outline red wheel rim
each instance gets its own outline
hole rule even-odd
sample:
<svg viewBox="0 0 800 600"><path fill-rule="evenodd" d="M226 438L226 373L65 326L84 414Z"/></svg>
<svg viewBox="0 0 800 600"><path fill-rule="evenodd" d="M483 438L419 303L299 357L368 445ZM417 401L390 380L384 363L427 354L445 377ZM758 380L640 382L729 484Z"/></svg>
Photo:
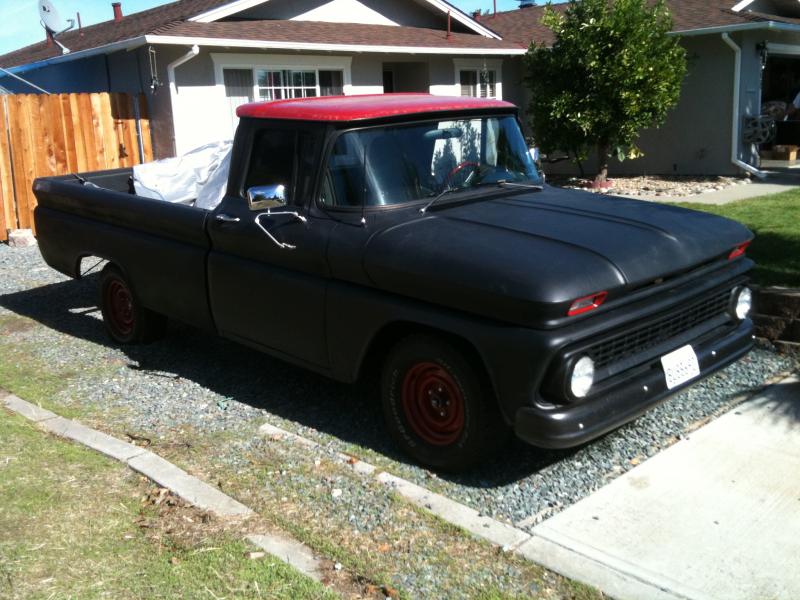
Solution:
<svg viewBox="0 0 800 600"><path fill-rule="evenodd" d="M406 418L414 432L427 443L438 446L446 446L452 444L458 440L463 430L465 422L464 398L461 389L451 374L444 367L432 362L422 362L414 365L408 370L403 380L401 398Z"/></svg>
<svg viewBox="0 0 800 600"><path fill-rule="evenodd" d="M105 302L108 309L108 316L111 322L111 326L121 335L128 335L133 331L134 325L134 320L133 299L129 289L125 283L118 279L114 279L107 285L105 293Z"/></svg>

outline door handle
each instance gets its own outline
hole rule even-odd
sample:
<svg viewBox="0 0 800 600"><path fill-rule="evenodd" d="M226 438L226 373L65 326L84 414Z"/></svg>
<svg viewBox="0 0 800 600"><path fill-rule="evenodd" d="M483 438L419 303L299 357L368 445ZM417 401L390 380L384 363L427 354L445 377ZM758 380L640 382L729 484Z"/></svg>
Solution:
<svg viewBox="0 0 800 600"><path fill-rule="evenodd" d="M225 214L218 214L215 218L216 221L223 223L237 223L241 221L240 217L235 217Z"/></svg>

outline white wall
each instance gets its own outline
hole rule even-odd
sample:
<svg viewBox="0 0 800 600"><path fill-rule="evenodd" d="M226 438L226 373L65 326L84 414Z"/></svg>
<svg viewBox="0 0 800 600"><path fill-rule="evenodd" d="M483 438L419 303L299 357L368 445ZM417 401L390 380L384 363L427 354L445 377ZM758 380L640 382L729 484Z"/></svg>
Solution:
<svg viewBox="0 0 800 600"><path fill-rule="evenodd" d="M332 69L344 71L344 95L377 94L383 93L383 70L386 63L420 63L420 82L427 73L430 93L440 95L460 95L458 69L463 68L490 68L496 71L498 97L503 98L503 59L455 58L450 57L394 54L359 54L352 56L341 55L277 54L261 51L214 52L202 49L199 55L176 69L176 92L173 97L172 109L176 152L180 154L207 143L231 138L234 132L229 102L225 95L223 68ZM172 60L185 53L186 48L171 49L166 54ZM169 97L168 89L163 92Z"/></svg>
<svg viewBox="0 0 800 600"><path fill-rule="evenodd" d="M414 27L439 28L446 27L446 15L427 4L408 0L271 0L239 13L234 17L249 19L310 20L409 26ZM463 26L454 20L454 31L467 31ZM306 18L306 15L314 15L315 18Z"/></svg>
<svg viewBox="0 0 800 600"><path fill-rule="evenodd" d="M316 8L292 17L292 20L305 21L370 24L395 26L400 25L379 12L367 6L358 0L333 0Z"/></svg>

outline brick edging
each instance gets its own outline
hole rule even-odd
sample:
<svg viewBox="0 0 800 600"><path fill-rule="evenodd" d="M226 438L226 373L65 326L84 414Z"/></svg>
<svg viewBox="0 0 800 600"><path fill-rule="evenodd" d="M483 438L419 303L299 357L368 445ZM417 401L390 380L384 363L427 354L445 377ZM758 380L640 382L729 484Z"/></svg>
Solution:
<svg viewBox="0 0 800 600"><path fill-rule="evenodd" d="M767 339L784 348L792 348L794 344L798 344L796 349L800 349L800 289L776 287L765 287L753 286L754 296L754 313L752 318L756 326L756 334L760 337Z"/></svg>

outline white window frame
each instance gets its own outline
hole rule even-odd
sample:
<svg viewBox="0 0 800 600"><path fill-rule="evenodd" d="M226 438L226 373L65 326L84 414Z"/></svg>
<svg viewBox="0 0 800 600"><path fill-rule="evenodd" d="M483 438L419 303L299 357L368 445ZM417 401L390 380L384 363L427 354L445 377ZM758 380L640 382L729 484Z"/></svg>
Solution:
<svg viewBox="0 0 800 600"><path fill-rule="evenodd" d="M461 96L461 71L473 71L478 73L477 81L480 86L480 77L479 73L484 70L494 72L495 76L495 94L494 99L503 100L502 69L503 63L502 59L453 59L454 67L454 76L453 95Z"/></svg>
<svg viewBox="0 0 800 600"><path fill-rule="evenodd" d="M316 71L317 94L319 94L319 70L337 70L343 72L343 95L353 95L352 74L352 56L287 55L265 54L256 53L248 54L222 53L210 53L214 68L216 94L220 107L226 107L222 110L229 111L226 96L223 69L250 69L253 74L253 97L257 102L260 98L257 74L258 70ZM238 119L234 119L232 134Z"/></svg>
<svg viewBox="0 0 800 600"><path fill-rule="evenodd" d="M298 56L282 55L210 53L214 65L216 86L220 89L223 98L225 93L223 69L251 69L253 73L254 88L253 95L254 99L259 99L259 90L257 72L261 70L274 71L315 71L317 91L319 95L319 71L343 71L343 95L352 95L352 57L337 57L304 55Z"/></svg>

